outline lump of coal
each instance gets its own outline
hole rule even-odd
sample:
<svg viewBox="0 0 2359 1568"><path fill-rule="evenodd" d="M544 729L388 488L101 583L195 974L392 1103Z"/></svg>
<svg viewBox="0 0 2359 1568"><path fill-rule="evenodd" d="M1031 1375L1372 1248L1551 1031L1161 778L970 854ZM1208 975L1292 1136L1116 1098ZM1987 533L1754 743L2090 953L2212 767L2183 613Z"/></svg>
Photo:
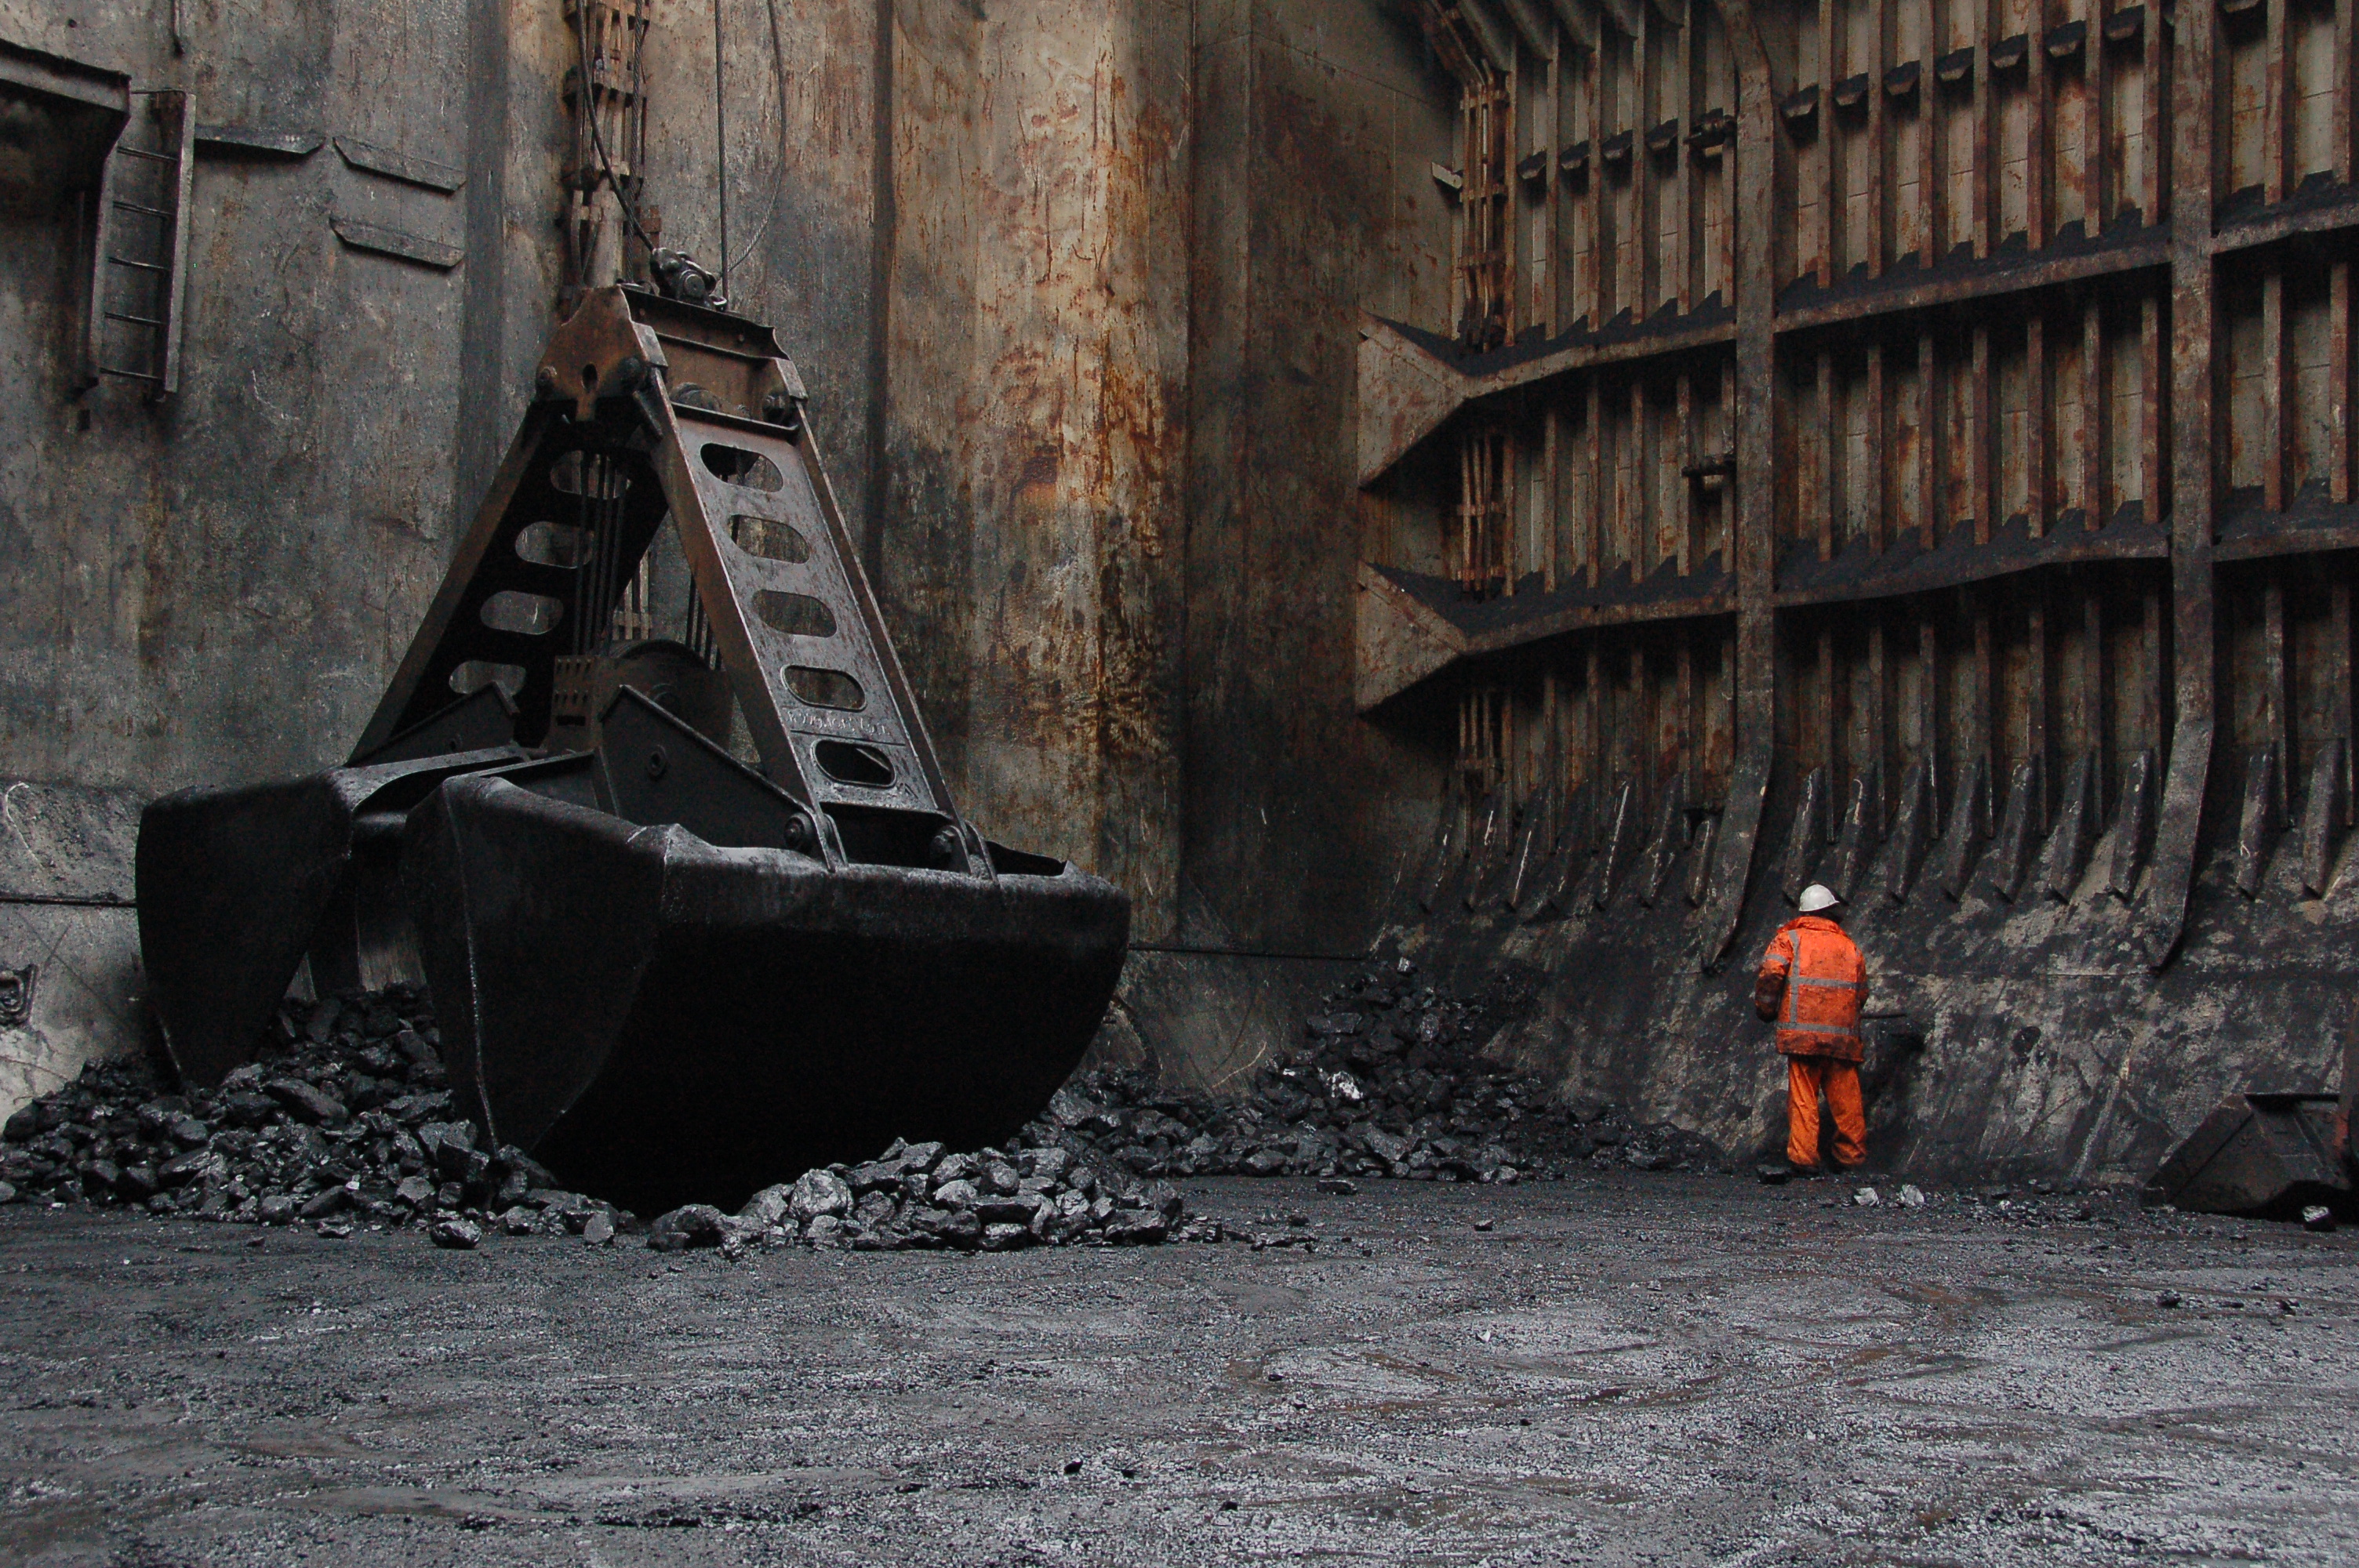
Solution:
<svg viewBox="0 0 2359 1568"><path fill-rule="evenodd" d="M473 1249L481 1244L484 1235L482 1228L474 1222L462 1218L450 1217L435 1221L429 1229L429 1238L436 1247L452 1249Z"/></svg>
<svg viewBox="0 0 2359 1568"><path fill-rule="evenodd" d="M716 1207L699 1204L680 1206L659 1217L650 1226L646 1245L657 1251L676 1252L700 1247L718 1247L724 1238L724 1215Z"/></svg>
<svg viewBox="0 0 2359 1568"><path fill-rule="evenodd" d="M853 1166L807 1171L796 1182L758 1192L730 1222L744 1238L863 1250L939 1249L1005 1251L1033 1246L1146 1244L1164 1240L1183 1224L1185 1202L1169 1183L1107 1178L1060 1144L1017 1139L1006 1148L944 1153L940 1143L895 1144L873 1160Z"/></svg>
<svg viewBox="0 0 2359 1568"><path fill-rule="evenodd" d="M771 1186L755 1195L740 1211L740 1217L751 1225L766 1230L779 1226L790 1211L792 1185L782 1184Z"/></svg>
<svg viewBox="0 0 2359 1568"><path fill-rule="evenodd" d="M825 1169L815 1169L805 1173L795 1181L790 1191L789 1209L794 1217L804 1225L822 1216L840 1217L852 1210L854 1200L852 1189L838 1173Z"/></svg>
<svg viewBox="0 0 2359 1568"><path fill-rule="evenodd" d="M1184 1214L1169 1179L1240 1173L1500 1184L1561 1175L1581 1163L1668 1171L1724 1164L1710 1141L1669 1124L1641 1125L1614 1105L1561 1103L1549 1083L1481 1054L1498 1025L1490 1002L1428 984L1400 962L1370 967L1322 1000L1294 1050L1264 1065L1238 1100L1168 1090L1145 1075L1091 1071L1059 1089L1041 1117L995 1149L949 1151L938 1142L896 1142L864 1162L808 1172L756 1195L740 1214L666 1229L727 1250L754 1239L872 1249L1135 1244L1218 1230ZM143 1063L106 1062L8 1118L0 1137L0 1187L32 1201L137 1206L151 1213L251 1223L432 1227L443 1220L555 1236L636 1230L636 1220L592 1196L558 1193L548 1172L456 1114L423 990L398 985L375 993L286 1003L259 1056L212 1090L171 1091Z"/></svg>

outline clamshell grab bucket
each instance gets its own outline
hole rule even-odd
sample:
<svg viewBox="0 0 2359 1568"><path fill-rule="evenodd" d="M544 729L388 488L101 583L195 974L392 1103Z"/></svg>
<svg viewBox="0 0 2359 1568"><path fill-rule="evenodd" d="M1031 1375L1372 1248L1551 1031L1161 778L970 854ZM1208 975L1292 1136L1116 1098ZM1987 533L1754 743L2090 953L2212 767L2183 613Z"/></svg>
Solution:
<svg viewBox="0 0 2359 1568"><path fill-rule="evenodd" d="M1127 897L1066 863L987 843L953 805L807 430L801 381L766 327L700 307L618 287L592 294L550 341L522 428L392 685L346 765L300 781L169 795L144 814L137 863L142 944L168 1044L182 1075L210 1084L260 1049L273 1011L307 956L321 991L419 977L429 986L458 1105L497 1141L530 1151L566 1182L640 1208L697 1199L725 1202L816 1163L864 1157L896 1136L989 1143L1035 1115L1086 1048L1110 999L1127 940ZM652 636L659 610L642 560L668 522L685 564L676 636Z"/></svg>

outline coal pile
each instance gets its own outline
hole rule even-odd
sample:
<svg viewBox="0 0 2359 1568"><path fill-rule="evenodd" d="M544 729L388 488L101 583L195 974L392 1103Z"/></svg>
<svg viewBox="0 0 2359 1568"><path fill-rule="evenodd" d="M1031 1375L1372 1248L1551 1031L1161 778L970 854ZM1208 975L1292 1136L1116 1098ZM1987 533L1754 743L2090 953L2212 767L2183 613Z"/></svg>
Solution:
<svg viewBox="0 0 2359 1568"><path fill-rule="evenodd" d="M1176 1238L1217 1239L1217 1229L1186 1220L1181 1195L1167 1182L1142 1183L1120 1168L1101 1172L1056 1143L969 1153L948 1152L941 1143L897 1141L874 1161L808 1171L794 1182L764 1189L733 1217L709 1206L689 1206L658 1217L649 1230L648 1246L666 1252L702 1246L734 1251L756 1244L878 1250L947 1249L1000 1251L1037 1245L1148 1245Z"/></svg>
<svg viewBox="0 0 2359 1568"><path fill-rule="evenodd" d="M232 1072L217 1090L173 1091L142 1063L95 1062L72 1083L15 1113L0 1131L0 1204L23 1199L136 1207L157 1214L269 1225L300 1224L333 1238L361 1226L419 1227L439 1247L473 1249L488 1235L577 1235L595 1244L641 1230L657 1249L790 1244L887 1250L919 1248L1001 1250L1033 1245L1141 1245L1190 1233L1179 1193L1118 1166L1096 1169L1053 1142L954 1153L937 1143L897 1143L874 1161L818 1170L757 1195L737 1216L694 1205L645 1225L614 1205L566 1189L520 1149L488 1146L473 1125L454 1113L429 1005L420 989L399 986L364 995L286 1004L259 1062Z"/></svg>
<svg viewBox="0 0 2359 1568"><path fill-rule="evenodd" d="M1728 1168L1710 1141L1669 1124L1638 1125L1616 1106L1557 1103L1546 1081L1484 1059L1479 1050L1497 1027L1494 1004L1421 982L1407 959L1372 965L1323 999L1296 1051L1262 1067L1242 1101L1167 1092L1143 1074L1092 1073L1079 1076L1004 1148L963 1152L898 1141L873 1160L814 1170L758 1194L735 1215L697 1204L647 1224L596 1196L568 1191L520 1149L491 1146L452 1106L428 999L415 987L285 1005L259 1059L211 1090L175 1091L143 1063L94 1063L74 1082L14 1114L0 1131L0 1204L23 1199L134 1206L159 1215L310 1227L338 1237L359 1226L419 1228L439 1246L471 1249L489 1235L575 1235L597 1244L640 1232L657 1250L794 1245L867 1250L1133 1245L1223 1238L1217 1223L1190 1217L1173 1180L1220 1173L1509 1184L1608 1163L1651 1170Z"/></svg>
<svg viewBox="0 0 2359 1568"><path fill-rule="evenodd" d="M631 1217L593 1198L559 1189L547 1171L514 1147L485 1147L473 1125L454 1114L429 1007L419 989L398 986L364 996L286 1002L261 1060L230 1073L217 1090L172 1090L141 1062L92 1063L75 1082L16 1111L0 1130L0 1202L18 1197L133 1206L158 1214L266 1224L306 1223L332 1237L360 1225L427 1227L446 1245L469 1245L486 1229L613 1236Z"/></svg>
<svg viewBox="0 0 2359 1568"><path fill-rule="evenodd" d="M1059 1092L1031 1134L1098 1163L1156 1179L1219 1174L1362 1176L1498 1184L1561 1177L1576 1167L1625 1166L1648 1171L1731 1168L1726 1154L1708 1138L1669 1123L1639 1124L1611 1103L1559 1103L1546 1081L1480 1056L1499 1022L1493 1003L1420 981L1412 961L1371 964L1322 999L1321 1011L1305 1020L1302 1044L1260 1069L1242 1102L1170 1092L1137 1072L1084 1073Z"/></svg>

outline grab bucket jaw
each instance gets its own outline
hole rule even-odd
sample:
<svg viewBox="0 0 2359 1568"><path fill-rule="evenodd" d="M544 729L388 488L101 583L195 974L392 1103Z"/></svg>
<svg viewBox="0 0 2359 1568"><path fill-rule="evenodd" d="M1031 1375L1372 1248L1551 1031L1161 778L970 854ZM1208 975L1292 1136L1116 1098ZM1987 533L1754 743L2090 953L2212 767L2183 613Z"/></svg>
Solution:
<svg viewBox="0 0 2359 1568"><path fill-rule="evenodd" d="M787 848L716 848L679 825L644 827L563 798L548 773L453 780L419 810L404 861L455 1094L495 1138L529 1149L564 1182L647 1211L696 1198L735 1204L760 1185L814 1165L865 1158L897 1136L973 1148L1003 1139L1038 1111L1086 1048L1121 968L1128 913L1119 892L1067 866L1051 876L977 877L871 865L840 869Z"/></svg>

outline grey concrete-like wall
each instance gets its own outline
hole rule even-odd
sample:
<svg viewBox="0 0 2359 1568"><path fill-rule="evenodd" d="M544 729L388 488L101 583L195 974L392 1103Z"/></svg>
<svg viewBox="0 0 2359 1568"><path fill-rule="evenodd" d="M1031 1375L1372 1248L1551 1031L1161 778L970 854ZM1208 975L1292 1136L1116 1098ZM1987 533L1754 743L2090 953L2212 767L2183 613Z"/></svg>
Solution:
<svg viewBox="0 0 2359 1568"><path fill-rule="evenodd" d="M537 292L530 274L481 262L503 247L500 224L480 233L468 201L351 169L330 145L299 160L200 157L194 175L181 393L162 406L112 380L77 396L81 288L72 208L25 206L0 222L0 298L9 345L0 362L0 771L13 776L10 818L125 820L152 795L200 780L250 779L320 766L350 744L441 569L462 501L458 462L470 420L506 415L473 406L463 342L513 366L532 350L480 337L480 322ZM174 54L162 3L138 8L9 5L0 23L17 40L130 74L134 88L186 88L201 122L344 135L450 164L467 162L481 102L466 4L340 7L270 3L183 11L183 53ZM5 965L38 964L32 1026L9 1043L10 1096L48 1087L92 1048L132 1044L140 1022L136 942L127 911L129 832L92 836L67 890L9 862ZM333 214L388 225L474 254L447 272L350 249L330 229ZM470 167L471 183L504 184L505 169Z"/></svg>

